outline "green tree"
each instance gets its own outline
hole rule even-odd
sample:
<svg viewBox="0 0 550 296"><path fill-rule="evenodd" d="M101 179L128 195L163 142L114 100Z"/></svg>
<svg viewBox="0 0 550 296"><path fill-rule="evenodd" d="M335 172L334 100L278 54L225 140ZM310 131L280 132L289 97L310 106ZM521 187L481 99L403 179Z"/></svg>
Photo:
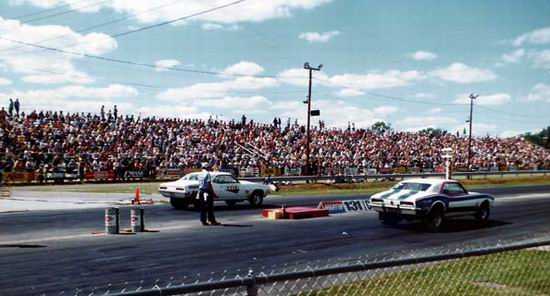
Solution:
<svg viewBox="0 0 550 296"><path fill-rule="evenodd" d="M550 149L550 126L549 126L544 129L543 129L538 133L533 134L529 132L525 134L521 135L528 141L545 148Z"/></svg>
<svg viewBox="0 0 550 296"><path fill-rule="evenodd" d="M383 122L380 121L375 123L371 126L371 130L377 134L381 135L388 131L391 131L392 129L390 124Z"/></svg>
<svg viewBox="0 0 550 296"><path fill-rule="evenodd" d="M429 127L431 128L427 128L419 131L421 132L419 133L424 133L429 135L431 136L438 137L444 135L448 133L447 131L439 128L434 128L436 129Z"/></svg>

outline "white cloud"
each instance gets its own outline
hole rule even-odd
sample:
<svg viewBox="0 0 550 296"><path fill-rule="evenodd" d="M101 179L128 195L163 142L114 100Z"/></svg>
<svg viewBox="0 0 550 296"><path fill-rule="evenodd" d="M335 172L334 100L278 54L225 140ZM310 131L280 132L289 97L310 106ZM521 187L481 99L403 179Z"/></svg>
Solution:
<svg viewBox="0 0 550 296"><path fill-rule="evenodd" d="M427 128L441 128L445 129L446 126L457 124L457 120L455 118L443 116L410 116L398 121L397 120L397 125L403 128L408 131L418 131Z"/></svg>
<svg viewBox="0 0 550 296"><path fill-rule="evenodd" d="M438 57L437 54L431 52L425 51L416 51L416 52L411 54L410 57L415 60L420 61L430 61L435 59Z"/></svg>
<svg viewBox="0 0 550 296"><path fill-rule="evenodd" d="M391 70L381 73L355 74L343 74L330 77L330 83L334 86L336 86L357 89L358 90L381 89L406 86L412 83L412 82L424 79L425 77L421 72L415 71L408 71Z"/></svg>
<svg viewBox="0 0 550 296"><path fill-rule="evenodd" d="M91 110L99 110L99 106L104 105L107 107L115 104L129 111L132 111L133 104L125 99L134 98L139 94L137 90L132 87L118 84L113 84L106 87L100 87L96 88L74 85L51 89L20 91L15 91L5 94L0 94L0 97L17 97L22 99L22 105L24 110L34 110L36 109L43 110L46 105L48 110L63 110L69 112L79 112Z"/></svg>
<svg viewBox="0 0 550 296"><path fill-rule="evenodd" d="M217 82L199 83L181 88L173 88L162 92L157 95L158 99L176 102L184 100L191 102L195 100L220 98L228 96L231 92L240 91L255 91L266 88L274 87L278 85L277 80L272 78L240 77L235 79Z"/></svg>
<svg viewBox="0 0 550 296"><path fill-rule="evenodd" d="M508 103L511 101L511 96L506 93L498 93L490 95L481 95L475 100L475 104L480 105L500 105ZM463 104L470 104L469 94L459 94L454 101L454 103Z"/></svg>
<svg viewBox="0 0 550 296"><path fill-rule="evenodd" d="M345 88L340 91L336 94L340 96L361 95L357 93L366 90L392 88L406 86L411 84L416 81L424 79L426 75L417 71L408 71L390 70L385 72L375 72L364 74L341 74L330 76L323 72L314 72L314 78L313 83L329 87L334 87ZM278 74L278 79L282 82L298 86L302 86L306 87L308 84L308 74L307 70L295 68L286 70Z"/></svg>
<svg viewBox="0 0 550 296"><path fill-rule="evenodd" d="M549 85L542 83L538 83L533 87L531 91L526 98L527 101L540 101L549 102L550 104L550 85Z"/></svg>
<svg viewBox="0 0 550 296"><path fill-rule="evenodd" d="M307 70L299 68L295 68L291 69L285 70L279 73L277 77L281 81L285 83L297 86L307 86L308 84L309 78ZM319 72L314 72L314 78L313 83L314 85L319 84L326 86L330 84L328 75L321 71Z"/></svg>
<svg viewBox="0 0 550 296"><path fill-rule="evenodd" d="M495 134L497 130L497 126L494 124L490 124L479 122L474 121L472 125L472 135L477 136L486 136L487 134L492 135L490 134L495 135ZM458 125L454 127L451 131L457 131L462 132L465 128L468 135L469 123L463 123L462 125Z"/></svg>
<svg viewBox="0 0 550 296"><path fill-rule="evenodd" d="M231 112L239 114L246 113L253 113L258 110L263 111L267 110L272 104L272 102L266 98L262 96L240 97L227 96L222 98L216 99L212 99L196 100L194 103L195 106L220 109L226 109Z"/></svg>
<svg viewBox="0 0 550 296"><path fill-rule="evenodd" d="M440 113L442 112L442 108L435 107L437 108L433 108L428 111L429 113L434 114Z"/></svg>
<svg viewBox="0 0 550 296"><path fill-rule="evenodd" d="M550 44L550 27L547 27L539 29L520 35L512 42L516 46L521 46L524 44L536 44L534 45Z"/></svg>
<svg viewBox="0 0 550 296"><path fill-rule="evenodd" d="M12 84L12 81L8 79L0 77L0 86L4 86Z"/></svg>
<svg viewBox="0 0 550 296"><path fill-rule="evenodd" d="M86 12L90 13L93 12L97 12L101 9L102 5L99 5L92 1L92 2L83 3L82 1L76 1L54 0L10 0L10 5L19 5L28 4L36 6L42 8L52 8L60 5L65 4L69 5L70 9L73 9L82 12Z"/></svg>
<svg viewBox="0 0 550 296"><path fill-rule="evenodd" d="M62 54L22 45L0 39L0 62L4 63L7 70L20 74L26 75L23 80L30 83L54 84L59 83L73 83L81 84L94 81L89 75L76 69L73 62L83 57L79 55ZM7 39L19 40L30 43L38 43L47 40L43 45L59 48L63 48L69 51L84 54L101 55L117 49L117 42L108 35L99 33L91 33L84 35L72 31L69 27L53 25L34 26L20 23L16 20L8 20L0 17L0 36Z"/></svg>
<svg viewBox="0 0 550 296"><path fill-rule="evenodd" d="M141 23L151 23L170 20L210 9L228 3L218 0L189 0L183 1L155 9L154 13L142 13L159 6L158 1L137 1L125 0L107 1L91 7L87 9L78 1L70 0L15 0L15 4L20 4L27 3L42 7L52 7L56 5L68 3L76 3L72 7L81 12L91 12L107 7L121 13L126 13L132 15ZM225 24L243 22L260 22L271 19L292 17L293 12L301 10L310 10L319 6L330 2L332 0L273 0L269 1L249 1L222 9L209 13L196 16L188 21L199 21L211 23L220 23ZM174 24L181 25L187 23L182 21Z"/></svg>
<svg viewBox="0 0 550 296"><path fill-rule="evenodd" d="M490 70L472 67L466 65L461 63L454 63L447 67L434 70L430 74L443 80L464 84L475 83L495 80L498 76Z"/></svg>
<svg viewBox="0 0 550 296"><path fill-rule="evenodd" d="M436 97L433 94L429 93L416 93L415 96L417 98L428 99L432 99Z"/></svg>
<svg viewBox="0 0 550 296"><path fill-rule="evenodd" d="M159 72L166 71L167 71L171 68L181 65L181 62L177 60L173 59L166 59L164 60L159 60L155 62L156 69L155 70Z"/></svg>
<svg viewBox="0 0 550 296"><path fill-rule="evenodd" d="M252 62L246 61L242 61L238 63L230 66L226 68L223 72L223 74L228 75L248 75L252 76L257 75L263 72L264 68L257 64Z"/></svg>
<svg viewBox="0 0 550 296"><path fill-rule="evenodd" d="M339 90L336 94L337 96L342 97L352 97L361 96L365 94L365 93L359 90L350 88L346 88Z"/></svg>
<svg viewBox="0 0 550 296"><path fill-rule="evenodd" d="M347 128L349 122L355 123L356 128L367 127L378 121L383 121L386 114L378 114L372 110L355 105L349 104L342 100L314 100L312 107L314 109L319 109L321 112L321 117L318 119L325 121L328 127L332 127ZM306 120L305 112L297 112L297 110L305 110L305 105L295 101L279 101L272 104L271 109L281 118L296 118L303 124ZM384 107L378 111L390 111L390 109L385 106L381 106Z"/></svg>
<svg viewBox="0 0 550 296"><path fill-rule="evenodd" d="M510 53L506 53L502 55L502 60L507 63L518 63L521 59L521 58L525 56L525 50L522 48L520 48Z"/></svg>
<svg viewBox="0 0 550 296"><path fill-rule="evenodd" d="M519 135L523 134L523 132L515 130L505 130L499 134L499 137L503 138L507 138L519 136Z"/></svg>
<svg viewBox="0 0 550 296"><path fill-rule="evenodd" d="M206 112L200 112L196 107L190 106L186 104L182 104L160 105L158 104L153 106L143 106L136 108L131 111L135 114L139 114L143 117L157 116L167 118L193 118L207 120L211 114Z"/></svg>
<svg viewBox="0 0 550 296"><path fill-rule="evenodd" d="M381 106L373 109L373 111L374 113L383 117L385 117L398 111L398 108L393 106Z"/></svg>
<svg viewBox="0 0 550 296"><path fill-rule="evenodd" d="M320 33L318 32L307 32L301 33L297 38L305 40L311 43L325 43L327 42L334 37L339 36L340 32L336 30L332 31Z"/></svg>
<svg viewBox="0 0 550 296"><path fill-rule="evenodd" d="M205 23L201 25L201 28L206 31L237 31L241 29L241 27L240 26L236 24L230 25L224 25L216 23Z"/></svg>
<svg viewBox="0 0 550 296"><path fill-rule="evenodd" d="M88 74L75 70L71 70L64 73L58 74L39 73L23 76L22 80L29 83L42 84L60 84L68 82L79 84L86 84L90 83L94 81Z"/></svg>
<svg viewBox="0 0 550 296"><path fill-rule="evenodd" d="M221 30L225 27L223 25L214 23L204 23L206 24L202 24L201 28L204 30L208 31L217 30Z"/></svg>
<svg viewBox="0 0 550 296"><path fill-rule="evenodd" d="M529 57L533 63L533 66L536 68L546 69L550 69L550 50L544 50L540 51L536 51L529 53Z"/></svg>

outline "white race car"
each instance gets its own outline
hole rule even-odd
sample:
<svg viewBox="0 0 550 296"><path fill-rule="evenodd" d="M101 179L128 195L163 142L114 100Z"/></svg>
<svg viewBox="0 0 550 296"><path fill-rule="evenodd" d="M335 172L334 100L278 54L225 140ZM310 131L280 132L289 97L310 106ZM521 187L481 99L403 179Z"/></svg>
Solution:
<svg viewBox="0 0 550 296"><path fill-rule="evenodd" d="M276 186L272 184L265 184L246 181L238 180L229 173L221 172L210 172L212 180L212 185L216 196L214 201L225 201L228 206L234 206L236 203L248 200L252 206L260 206L263 202L264 197L277 190ZM177 209L185 209L191 204L196 204L196 197L199 189L199 181L204 173L202 172L188 174L176 181L159 184L159 193L163 196L169 198L172 206Z"/></svg>
<svg viewBox="0 0 550 296"><path fill-rule="evenodd" d="M387 191L381 192L371 196L369 203L373 210L379 212L379 219L385 224L391 225L396 224L403 219L411 220L420 218L430 231L438 231L446 218L456 216L473 216L482 223L486 223L489 219L490 211L494 201L494 197L484 194L472 192L468 192L458 181L453 180L431 179L412 179L400 182Z"/></svg>

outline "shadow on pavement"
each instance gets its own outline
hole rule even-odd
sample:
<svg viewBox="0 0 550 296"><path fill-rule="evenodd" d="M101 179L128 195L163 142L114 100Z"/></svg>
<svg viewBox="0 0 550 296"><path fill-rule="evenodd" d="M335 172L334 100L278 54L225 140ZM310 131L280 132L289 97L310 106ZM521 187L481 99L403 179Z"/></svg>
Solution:
<svg viewBox="0 0 550 296"><path fill-rule="evenodd" d="M485 225L481 224L473 219L451 219L446 221L439 232L440 233L452 233L461 232L484 229L485 228L492 228L512 224L511 222L508 222L496 220L491 220ZM419 232L428 232L422 223L418 222L412 222L410 223L401 223L394 227L399 229L412 231Z"/></svg>
<svg viewBox="0 0 550 296"><path fill-rule="evenodd" d="M3 244L5 245L0 245L0 248L44 248L48 246L43 245L24 244Z"/></svg>

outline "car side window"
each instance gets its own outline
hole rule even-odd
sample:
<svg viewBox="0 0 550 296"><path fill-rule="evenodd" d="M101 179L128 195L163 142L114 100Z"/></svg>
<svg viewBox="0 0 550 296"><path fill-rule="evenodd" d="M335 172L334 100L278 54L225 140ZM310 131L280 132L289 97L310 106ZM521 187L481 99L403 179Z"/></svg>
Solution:
<svg viewBox="0 0 550 296"><path fill-rule="evenodd" d="M228 184L237 183L237 181L231 176L225 175L221 175L216 177L213 182L215 183L222 184Z"/></svg>
<svg viewBox="0 0 550 296"><path fill-rule="evenodd" d="M446 183L443 188L443 193L453 196L464 195L467 193L463 187L460 184L456 183Z"/></svg>

